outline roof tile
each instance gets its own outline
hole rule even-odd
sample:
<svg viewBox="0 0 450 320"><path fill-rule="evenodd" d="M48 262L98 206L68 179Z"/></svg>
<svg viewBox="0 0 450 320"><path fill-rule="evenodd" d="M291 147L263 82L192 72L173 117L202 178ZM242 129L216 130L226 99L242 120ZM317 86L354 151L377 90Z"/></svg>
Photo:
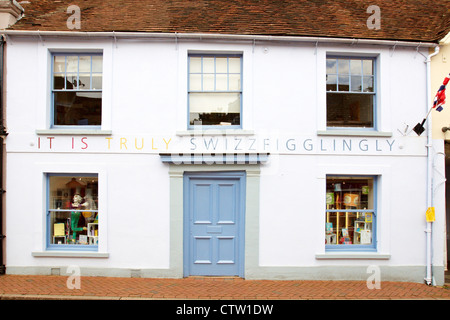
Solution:
<svg viewBox="0 0 450 320"><path fill-rule="evenodd" d="M114 0L102 1L80 0L31 0L19 2L25 10L25 16L10 28L16 30L67 31L68 6L75 4L81 8L81 31L113 31L199 33L308 36L424 41L434 42L444 37L450 30L450 1L410 0L337 0L330 1L320 0L157 0ZM376 5L380 8L381 26L379 30L368 28L367 21L372 13L367 13L367 8L371 5Z"/></svg>

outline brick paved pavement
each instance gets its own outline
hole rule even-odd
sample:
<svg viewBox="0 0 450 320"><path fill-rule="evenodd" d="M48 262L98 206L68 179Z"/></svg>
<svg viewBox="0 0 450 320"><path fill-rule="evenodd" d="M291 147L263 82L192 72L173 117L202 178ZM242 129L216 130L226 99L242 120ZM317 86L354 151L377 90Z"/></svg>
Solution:
<svg viewBox="0 0 450 320"><path fill-rule="evenodd" d="M429 286L419 283L381 281L381 289L368 289L366 281L298 281L284 280L280 281L260 280L246 280L238 278L217 278L197 277L181 279L116 278L96 277L80 277L80 289L69 289L67 283L69 278L65 276L42 276L0 275L0 299L6 300L17 299L64 299L106 299L110 300L125 299L188 299L267 300L287 300L358 299L393 300L404 299L441 299L450 300L450 287L444 286ZM76 282L69 282L73 286Z"/></svg>

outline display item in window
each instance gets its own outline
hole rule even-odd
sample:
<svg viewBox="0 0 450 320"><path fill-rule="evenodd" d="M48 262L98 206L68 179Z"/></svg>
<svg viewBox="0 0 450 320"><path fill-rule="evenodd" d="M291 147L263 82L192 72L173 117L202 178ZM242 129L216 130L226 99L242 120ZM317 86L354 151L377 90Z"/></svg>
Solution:
<svg viewBox="0 0 450 320"><path fill-rule="evenodd" d="M71 225L73 240L74 242L77 237L78 232L81 232L88 229L85 227L78 227L79 220L81 215L81 211L72 211L71 214ZM73 199L72 208L75 209L79 209L82 207L82 203L81 203L83 199L79 194L75 194Z"/></svg>

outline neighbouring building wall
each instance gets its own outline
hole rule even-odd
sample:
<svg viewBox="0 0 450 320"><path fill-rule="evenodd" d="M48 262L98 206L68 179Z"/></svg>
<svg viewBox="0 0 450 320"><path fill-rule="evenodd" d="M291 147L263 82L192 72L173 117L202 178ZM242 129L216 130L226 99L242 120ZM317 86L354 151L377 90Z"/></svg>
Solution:
<svg viewBox="0 0 450 320"><path fill-rule="evenodd" d="M440 48L438 54L431 58L431 75L430 98L429 104L431 109L431 107L435 96L439 88L442 84L444 80L450 73L450 33L439 43ZM432 113L433 139L449 139L450 135L449 131L445 132L441 131L443 127L450 127L450 111L447 103L441 112L433 110ZM434 52L433 50L430 54Z"/></svg>
<svg viewBox="0 0 450 320"><path fill-rule="evenodd" d="M0 29L4 29L9 27L13 25L21 18L24 13L24 9L22 7L16 0L0 0Z"/></svg>

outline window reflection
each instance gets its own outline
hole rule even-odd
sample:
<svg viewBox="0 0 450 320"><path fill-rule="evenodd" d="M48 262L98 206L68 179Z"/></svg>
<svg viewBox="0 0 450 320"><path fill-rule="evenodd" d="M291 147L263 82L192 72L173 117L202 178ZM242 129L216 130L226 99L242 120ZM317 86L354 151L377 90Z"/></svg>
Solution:
<svg viewBox="0 0 450 320"><path fill-rule="evenodd" d="M53 58L53 125L93 125L97 126L101 125L102 83L102 55L62 55L56 54Z"/></svg>
<svg viewBox="0 0 450 320"><path fill-rule="evenodd" d="M327 72L326 79L327 101L327 127L349 127L374 128L374 98L375 94L374 85L374 60L367 58L362 59L358 58L326 58L326 68Z"/></svg>

